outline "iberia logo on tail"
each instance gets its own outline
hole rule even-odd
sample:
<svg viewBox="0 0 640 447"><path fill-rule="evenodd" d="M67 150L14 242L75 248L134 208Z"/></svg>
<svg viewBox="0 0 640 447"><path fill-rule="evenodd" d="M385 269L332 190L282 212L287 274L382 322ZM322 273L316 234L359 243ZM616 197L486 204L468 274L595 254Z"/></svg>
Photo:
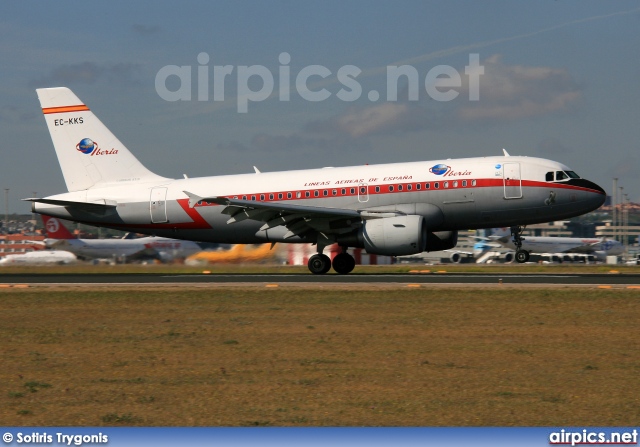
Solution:
<svg viewBox="0 0 640 447"><path fill-rule="evenodd" d="M95 142L89 138L84 138L76 145L76 149L84 154L93 156L96 155L111 155L119 153L117 149L106 150L100 149L97 142Z"/></svg>

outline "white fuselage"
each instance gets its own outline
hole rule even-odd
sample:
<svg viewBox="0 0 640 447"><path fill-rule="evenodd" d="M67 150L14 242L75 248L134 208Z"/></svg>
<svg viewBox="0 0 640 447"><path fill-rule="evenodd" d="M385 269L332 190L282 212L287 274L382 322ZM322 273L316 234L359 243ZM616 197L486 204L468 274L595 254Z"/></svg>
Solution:
<svg viewBox="0 0 640 447"><path fill-rule="evenodd" d="M531 224L568 218L594 210L604 202L605 194L600 187L584 179L554 182L545 180L545 173L570 170L565 165L545 159L501 156L424 162L402 163L235 175L158 181L143 183L134 180L94 186L90 189L47 197L51 199L79 202L112 203L117 205L112 212L102 214L44 203L34 203L34 211L83 223L174 238L229 243L282 242L278 232L259 231L263 223L252 219L227 226L228 215L222 215L224 207L214 203L201 202L191 209L185 190L206 197L225 197L270 203L376 212L388 212L423 215L430 231L440 231Z"/></svg>
<svg viewBox="0 0 640 447"><path fill-rule="evenodd" d="M546 237L541 237L523 236L522 249L530 253L574 253L608 255L618 255L622 253L624 248L620 242L616 241L612 241L595 238ZM504 246L515 250L516 248L510 237L508 240L496 240Z"/></svg>
<svg viewBox="0 0 640 447"><path fill-rule="evenodd" d="M21 254L8 255L0 259L0 265L30 265L53 264L64 264L73 263L77 261L76 255L66 251L52 250L42 250L38 251Z"/></svg>
<svg viewBox="0 0 640 447"><path fill-rule="evenodd" d="M129 257L137 255L141 257L152 258L156 257L162 260L167 261L178 258L185 258L202 250L200 246L194 242L158 237L144 237L135 239L47 239L47 246L71 252L84 259L103 259Z"/></svg>

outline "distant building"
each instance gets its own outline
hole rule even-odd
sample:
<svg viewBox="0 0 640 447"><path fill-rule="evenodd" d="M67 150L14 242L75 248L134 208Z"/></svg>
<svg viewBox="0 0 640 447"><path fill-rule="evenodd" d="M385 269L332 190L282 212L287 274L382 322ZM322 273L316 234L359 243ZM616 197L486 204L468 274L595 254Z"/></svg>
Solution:
<svg viewBox="0 0 640 447"><path fill-rule="evenodd" d="M45 236L39 235L7 234L9 235L0 235L0 257L1 257L11 254L22 254L38 250L45 249L44 242Z"/></svg>

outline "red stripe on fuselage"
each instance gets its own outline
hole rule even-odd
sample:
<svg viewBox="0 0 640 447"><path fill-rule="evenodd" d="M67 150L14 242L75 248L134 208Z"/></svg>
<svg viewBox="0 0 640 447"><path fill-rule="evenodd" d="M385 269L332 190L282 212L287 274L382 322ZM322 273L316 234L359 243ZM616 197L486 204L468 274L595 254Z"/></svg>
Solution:
<svg viewBox="0 0 640 447"><path fill-rule="evenodd" d="M458 190L504 186L504 179L500 178L438 180L427 182L415 182L374 185L368 185L366 195L436 192L454 190ZM345 187L271 192L263 192L252 194L230 195L220 197L250 200L252 196L256 196L256 202L273 202L303 200L335 198L340 197L357 197L360 186ZM146 229L212 229L211 225L200 215L197 208L205 206L220 206L214 203L203 201L196 204L193 209L189 207L189 199L185 198L175 200L192 220L192 222L178 223L121 224L111 223L107 225L114 228L119 227ZM522 188L557 188L591 192L602 194L602 192L588 188L565 184L526 180L522 180ZM83 221L83 223L101 226L100 222ZM517 186L517 180L511 180L514 184L509 184L506 186ZM421 190L414 189L417 183L421 185ZM314 197L314 191L319 191L319 197ZM310 191L310 197L305 197L306 191ZM467 182L467 186L461 186L463 180ZM258 200L261 195L265 196L265 200ZM454 187L452 182L458 182L458 186ZM287 193L291 193L292 197L287 199ZM389 186L394 186L393 191L389 191ZM322 194L325 190L329 192L326 196ZM448 188L444 187L445 182L449 183ZM279 199L277 194L282 194L283 198ZM269 199L270 194L273 194L274 199ZM380 188L379 192L374 191L376 187ZM351 194L351 188L354 188L355 192ZM346 194L342 194L342 189L346 190ZM337 194L333 196L333 190L336 190ZM408 185L412 186L411 190L407 189ZM440 188L434 187L437 182ZM398 186L402 186L402 190L398 190ZM431 186L425 189L427 183ZM301 197L296 197L299 192ZM526 191L522 194L526 197ZM472 185L474 179L476 184Z"/></svg>

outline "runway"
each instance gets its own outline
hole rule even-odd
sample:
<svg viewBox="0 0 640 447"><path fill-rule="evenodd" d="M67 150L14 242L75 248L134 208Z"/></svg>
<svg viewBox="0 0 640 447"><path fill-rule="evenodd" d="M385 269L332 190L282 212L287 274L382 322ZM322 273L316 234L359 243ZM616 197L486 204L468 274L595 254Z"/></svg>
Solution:
<svg viewBox="0 0 640 447"><path fill-rule="evenodd" d="M0 274L0 284L17 284L42 285L46 284L65 285L94 284L131 284L146 285L179 284L258 284L262 283L277 284L304 284L308 285L351 284L440 284L461 285L484 284L541 285L599 285L622 286L640 286L640 274L539 274L455 273L403 274L357 274L345 275L329 274L320 276L308 274L156 274Z"/></svg>

